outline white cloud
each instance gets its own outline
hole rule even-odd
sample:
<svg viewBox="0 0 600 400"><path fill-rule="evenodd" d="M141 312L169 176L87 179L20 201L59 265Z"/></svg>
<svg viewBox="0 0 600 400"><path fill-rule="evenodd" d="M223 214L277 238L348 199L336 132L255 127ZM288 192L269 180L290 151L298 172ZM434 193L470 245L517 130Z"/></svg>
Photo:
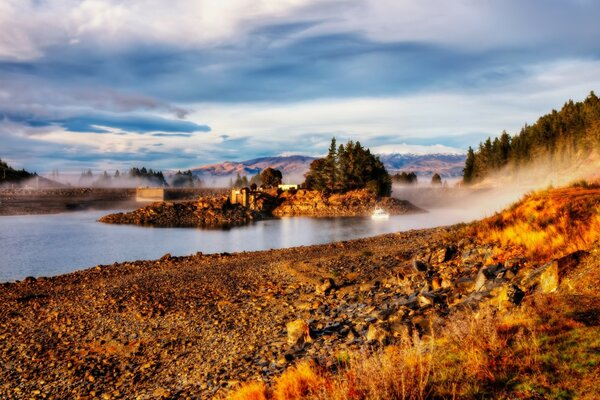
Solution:
<svg viewBox="0 0 600 400"><path fill-rule="evenodd" d="M398 144L392 144L377 146L370 148L371 152L377 154L392 154L396 153L405 154L465 154L464 150L439 144L429 145L417 145L402 143Z"/></svg>
<svg viewBox="0 0 600 400"><path fill-rule="evenodd" d="M498 135L505 129L512 134L517 133L525 123L532 124L542 115L554 108L559 109L568 99L583 100L592 89L600 92L600 76L596 75L600 68L600 61L562 61L554 63L532 66L523 77L501 87L493 87L476 91L432 91L398 97L373 98L328 99L294 103L210 104L196 104L191 107L198 110L189 117L193 120L206 121L217 135L225 134L235 139L246 138L266 146L277 142L296 143L295 148L285 150L291 153L326 149L329 139L335 135L340 140L359 140L367 146L378 146L382 149L391 149L395 146L404 151L408 139L425 139L480 134L481 138ZM448 146L441 138L437 148L442 152L454 152L462 150ZM436 152L436 147L428 148L416 146L410 152Z"/></svg>
<svg viewBox="0 0 600 400"><path fill-rule="evenodd" d="M224 42L244 43L247 33L260 26L303 21L320 21L319 25L307 30L303 35L321 33L358 32L380 41L426 42L450 45L469 50L521 46L555 42L570 43L573 48L596 44L600 38L596 19L600 9L596 1L583 1L509 0L498 2L471 0L433 0L423 1L401 0L277 0L174 0L166 2L161 0L47 0L42 2L34 0L0 0L0 58L19 59L32 59L40 56L49 45L84 45L89 42L102 46L121 47L139 43L162 43L181 47L210 46Z"/></svg>

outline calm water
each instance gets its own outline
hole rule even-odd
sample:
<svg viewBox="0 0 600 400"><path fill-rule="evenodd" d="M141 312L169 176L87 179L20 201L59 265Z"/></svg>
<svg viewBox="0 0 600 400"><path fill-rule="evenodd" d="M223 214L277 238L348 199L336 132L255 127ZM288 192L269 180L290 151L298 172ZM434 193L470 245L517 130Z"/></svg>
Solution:
<svg viewBox="0 0 600 400"><path fill-rule="evenodd" d="M331 218L323 219L296 217L256 222L250 225L229 230L202 230L190 228L150 228L131 226L102 224L95 221L108 211L82 212L52 215L0 217L0 282L18 280L28 276L53 276L101 264L142 259L156 259L167 253L177 256L190 254L200 251L205 253L262 250L323 243L367 237L385 233L437 226L468 221L480 217L475 211L466 214L464 210L434 210L429 213L391 217L388 221L374 221L369 218Z"/></svg>

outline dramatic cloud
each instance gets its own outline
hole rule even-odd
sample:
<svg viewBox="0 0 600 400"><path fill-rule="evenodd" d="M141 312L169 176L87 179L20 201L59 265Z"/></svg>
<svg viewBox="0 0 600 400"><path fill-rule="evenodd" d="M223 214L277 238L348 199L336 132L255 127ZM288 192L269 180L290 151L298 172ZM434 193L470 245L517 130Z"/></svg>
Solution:
<svg viewBox="0 0 600 400"><path fill-rule="evenodd" d="M182 168L229 158L239 159L284 153L323 154L331 136L360 141L381 151L432 152L463 151L483 138L506 129L512 132L570 98L583 99L589 91L600 88L600 24L600 2L589 0L424 1L386 0L175 0L168 2L156 0L22 0L0 0L0 116L2 120L0 156L40 170L63 163L64 168L97 167L147 162L164 167Z"/></svg>

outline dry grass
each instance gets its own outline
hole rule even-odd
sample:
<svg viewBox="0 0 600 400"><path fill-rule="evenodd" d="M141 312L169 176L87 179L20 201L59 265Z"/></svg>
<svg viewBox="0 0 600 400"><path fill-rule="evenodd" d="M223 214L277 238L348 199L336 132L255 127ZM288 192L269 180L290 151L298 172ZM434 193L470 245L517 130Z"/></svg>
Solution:
<svg viewBox="0 0 600 400"><path fill-rule="evenodd" d="M592 243L600 238L600 189L595 186L580 185L562 189L556 189L538 192L529 195L510 208L468 228L469 233L475 235L483 242L495 242L500 244L500 250L496 255L500 258L507 258L516 254L523 255L534 261L547 261L588 247Z"/></svg>
<svg viewBox="0 0 600 400"><path fill-rule="evenodd" d="M260 386L244 387L231 395L230 399L322 399L343 400L456 398L461 399L496 398L599 398L600 384L596 378L600 372L600 329L598 325L588 326L570 317L566 300L553 294L529 298L527 304L510 312L500 313L490 307L474 315L457 315L445 328L439 337L422 340L414 338L413 342L390 346L370 354L360 353L350 354L350 361L336 373L324 370L313 364L304 362L290 369L277 378L270 389ZM578 382L587 382L584 387Z"/></svg>
<svg viewBox="0 0 600 400"><path fill-rule="evenodd" d="M323 388L326 382L323 376L313 363L307 362L302 362L295 367L291 367L275 380L272 398L277 400L296 399L302 399L317 395Z"/></svg>
<svg viewBox="0 0 600 400"><path fill-rule="evenodd" d="M252 383L245 384L237 390L231 394L228 398L230 400L266 400L266 385L262 382L250 382Z"/></svg>

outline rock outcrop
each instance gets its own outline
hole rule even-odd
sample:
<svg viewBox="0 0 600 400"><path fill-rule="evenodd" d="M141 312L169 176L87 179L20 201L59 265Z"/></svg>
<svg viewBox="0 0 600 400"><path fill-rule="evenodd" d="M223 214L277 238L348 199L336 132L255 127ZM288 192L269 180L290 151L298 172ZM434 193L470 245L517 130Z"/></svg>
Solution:
<svg viewBox="0 0 600 400"><path fill-rule="evenodd" d="M299 190L294 192L291 191L282 193L279 197L279 205L271 212L275 216L296 216L329 217L342 216L346 217L363 216L370 216L376 206L383 207L390 215L399 215L411 212L421 212L424 211L406 201L388 197L381 198L378 202L378 198L366 190L358 190L340 194L326 195L317 191L303 190Z"/></svg>
<svg viewBox="0 0 600 400"><path fill-rule="evenodd" d="M244 225L261 218L261 213L248 209L238 204L231 204L226 196L218 197L204 197L196 202L182 202L178 203L164 202L157 202L131 212L111 214L103 217L98 221L105 223L122 224L131 224L161 227L189 227L212 228L224 228L233 226Z"/></svg>

